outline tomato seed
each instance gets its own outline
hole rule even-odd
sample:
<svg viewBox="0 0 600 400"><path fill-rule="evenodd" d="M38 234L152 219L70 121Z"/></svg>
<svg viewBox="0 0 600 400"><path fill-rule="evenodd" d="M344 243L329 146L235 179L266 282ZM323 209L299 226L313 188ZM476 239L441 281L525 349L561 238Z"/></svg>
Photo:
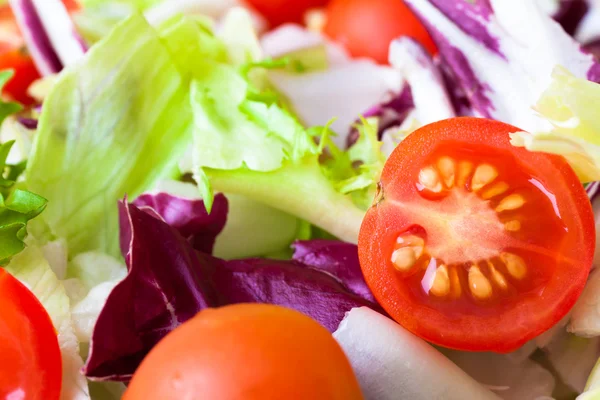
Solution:
<svg viewBox="0 0 600 400"><path fill-rule="evenodd" d="M489 281L485 275L481 271L478 266L474 265L469 269L468 278L469 286L471 293L474 297L480 300L484 300L489 298L492 294L492 287Z"/></svg>
<svg viewBox="0 0 600 400"><path fill-rule="evenodd" d="M494 167L488 164L480 164L476 169L473 177L471 183L471 188L474 192L479 190L496 179L498 175L498 170Z"/></svg>
<svg viewBox="0 0 600 400"><path fill-rule="evenodd" d="M525 200L522 195L517 194L513 194L503 198L496 208L496 212L500 212L509 210L513 210L521 207L525 204Z"/></svg>
<svg viewBox="0 0 600 400"><path fill-rule="evenodd" d="M527 271L527 267L524 259L516 255L511 253L503 252L500 256L502 260L505 264L509 273L516 279L522 279L526 275Z"/></svg>

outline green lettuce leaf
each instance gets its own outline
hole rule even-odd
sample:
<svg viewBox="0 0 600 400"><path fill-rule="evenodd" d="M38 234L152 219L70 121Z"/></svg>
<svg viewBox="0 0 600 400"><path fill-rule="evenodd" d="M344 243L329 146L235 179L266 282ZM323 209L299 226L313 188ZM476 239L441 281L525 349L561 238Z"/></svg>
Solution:
<svg viewBox="0 0 600 400"><path fill-rule="evenodd" d="M600 359L599 359L591 372L587 382L583 393L577 397L577 400L600 400Z"/></svg>
<svg viewBox="0 0 600 400"><path fill-rule="evenodd" d="M240 45L227 62L213 58L198 61L191 85L191 106L194 118L194 143L190 159L181 164L183 172L191 172L209 209L213 191L239 195L280 210L344 240L356 241L363 216L373 197L375 186L384 163L384 159L373 122L362 121L359 141L348 152L338 148L330 138L335 134L326 126L306 129L289 110L285 99L273 90L265 74L267 68L288 68L291 59L259 60L260 53L254 46L255 40L248 38L236 41L229 38L227 43ZM246 28L251 25L242 22L246 16L240 14L235 25ZM246 36L255 34L246 29Z"/></svg>
<svg viewBox="0 0 600 400"><path fill-rule="evenodd" d="M189 53L174 54L170 49L179 37L170 30L162 38L140 15L134 14L88 52L82 62L62 73L45 101L26 175L28 188L48 199L49 203L44 219L48 227L47 238L54 236L66 238L71 255L98 249L114 256L119 256L118 235L117 201L127 194L132 198L153 187L157 180L172 173L191 139L192 117L189 105L189 94L186 71L181 70ZM189 46L199 48L201 43L193 42Z"/></svg>
<svg viewBox="0 0 600 400"><path fill-rule="evenodd" d="M583 183L600 180L600 120L598 116L598 102L600 98L600 85L585 79L577 78L564 68L558 66L553 73L553 81L546 91L541 96L535 108L540 116L552 124L553 128L550 132L516 132L511 135L511 143L516 146L520 146L532 151L538 151L562 155L569 162Z"/></svg>
<svg viewBox="0 0 600 400"><path fill-rule="evenodd" d="M191 99L194 118L194 144L192 169L203 192L209 194L208 186L223 192L239 194L281 210L317 226L344 240L356 242L369 195L363 193L361 201L356 201L351 194L373 187L378 172L372 171L382 166L366 148L372 147L374 152L379 151L368 136L372 131L365 129L355 151L345 152L336 147L330 139L332 132L327 128L305 129L290 112L285 109L280 99L268 90L259 91L240 70L226 64L212 61L206 63L193 82ZM356 168L353 163L360 160L363 167ZM208 205L210 199L204 196Z"/></svg>
<svg viewBox="0 0 600 400"><path fill-rule="evenodd" d="M24 239L27 235L27 223L41 213L47 204L45 198L16 186L17 179L25 169L25 161L20 161L15 164L9 164L7 160L15 141L11 140L0 145L0 264L6 264L12 256L22 251L25 247ZM21 110L22 106L18 103L12 102L5 102L0 99L0 124L4 123L7 117ZM15 73L11 70L0 71L0 91Z"/></svg>
<svg viewBox="0 0 600 400"><path fill-rule="evenodd" d="M120 22L136 12L142 12L153 7L165 0L79 0L83 8L73 15L74 21L78 29L78 31L89 44L94 44L110 33Z"/></svg>

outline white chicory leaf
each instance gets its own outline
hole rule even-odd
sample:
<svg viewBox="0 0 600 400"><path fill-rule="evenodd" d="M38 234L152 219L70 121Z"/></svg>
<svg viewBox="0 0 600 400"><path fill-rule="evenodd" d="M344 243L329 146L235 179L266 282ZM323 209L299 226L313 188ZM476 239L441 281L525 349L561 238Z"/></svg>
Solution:
<svg viewBox="0 0 600 400"><path fill-rule="evenodd" d="M488 387L503 399L508 400L534 399L545 396L551 396L555 385L555 380L551 373L540 365L528 358L524 359L514 358L510 354L478 353L447 350L441 350L446 356L478 382Z"/></svg>
<svg viewBox="0 0 600 400"><path fill-rule="evenodd" d="M544 349L547 358L563 383L572 388L575 392L580 393L584 390L587 378L594 366L600 354L600 338L582 338L569 333L562 329L560 334L555 337Z"/></svg>
<svg viewBox="0 0 600 400"><path fill-rule="evenodd" d="M415 113L414 117L422 125L453 117L455 113L440 72L434 64L432 58L423 47L411 38L403 37L392 42L390 46L389 59L390 64L401 72L410 86L415 107Z"/></svg>
<svg viewBox="0 0 600 400"><path fill-rule="evenodd" d="M568 331L582 337L591 337L600 336L600 269L594 269L589 276L587 283L582 294L575 305L572 310L571 319L568 326Z"/></svg>
<svg viewBox="0 0 600 400"><path fill-rule="evenodd" d="M329 67L324 70L310 71L303 73L294 73L276 70L270 71L269 77L275 86L290 102L293 110L306 126L324 125L334 117L336 118L331 127L339 135L333 139L338 146L344 146L346 142L346 135L350 127L360 114L394 94L401 91L404 79L398 71L388 66L381 66L368 59L351 59L335 44L315 33L306 31L294 26L284 26L265 35L261 40L267 54L276 58L292 52L317 46L325 46Z"/></svg>
<svg viewBox="0 0 600 400"><path fill-rule="evenodd" d="M471 378L463 371L426 342L412 334L390 319L376 312L366 308L356 308L351 310L333 335L348 356L362 389L366 400L431 399L459 400L470 399L486 400L499 399L499 397Z"/></svg>
<svg viewBox="0 0 600 400"><path fill-rule="evenodd" d="M390 127L383 132L382 139L384 146L384 153L389 156L398 143L415 130L427 124L456 116L456 114L439 69L435 66L431 57L422 46L412 39L407 37L403 37L393 41L390 46L389 59L390 64L404 76L410 89L414 107L399 126Z"/></svg>
<svg viewBox="0 0 600 400"><path fill-rule="evenodd" d="M512 124L526 131L544 131L551 128L550 124L535 114L531 108L551 82L551 72L556 65L562 65L577 77L598 80L600 76L600 68L591 54L583 52L580 45L533 1L511 0L472 1L462 0L449 2L445 0L406 0L407 4L417 13L427 26L440 51L441 56L463 89L475 110L478 114Z"/></svg>

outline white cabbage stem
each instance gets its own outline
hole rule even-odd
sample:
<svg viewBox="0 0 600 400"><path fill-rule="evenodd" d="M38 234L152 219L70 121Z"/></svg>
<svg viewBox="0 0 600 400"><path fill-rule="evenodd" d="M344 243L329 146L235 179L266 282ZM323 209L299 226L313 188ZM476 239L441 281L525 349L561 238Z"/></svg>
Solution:
<svg viewBox="0 0 600 400"><path fill-rule="evenodd" d="M423 400L435 399L456 400L472 399L485 400L499 400L497 396L473 379L429 344L412 334L390 319L370 309L363 307L351 310L333 335L344 350L352 364L366 400L395 400L400 399Z"/></svg>

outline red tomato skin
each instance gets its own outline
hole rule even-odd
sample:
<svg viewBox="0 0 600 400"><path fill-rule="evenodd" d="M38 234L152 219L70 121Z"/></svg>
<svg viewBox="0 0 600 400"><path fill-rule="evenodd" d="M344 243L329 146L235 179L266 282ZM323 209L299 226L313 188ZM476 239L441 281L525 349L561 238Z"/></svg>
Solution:
<svg viewBox="0 0 600 400"><path fill-rule="evenodd" d="M382 64L387 64L389 48L391 41L401 36L408 36L413 38L423 45L432 54L437 54L437 48L423 25L407 6L400 0L332 0L327 9L327 18L324 33L334 40L342 44L353 57L369 57Z"/></svg>
<svg viewBox="0 0 600 400"><path fill-rule="evenodd" d="M329 332L315 321L297 311L278 306L263 304L238 304L212 309L205 309L166 336L146 357L136 371L122 400L144 400L152 398L167 400L198 398L192 395L202 393L201 399L230 400L362 400L363 396L351 366L342 349Z"/></svg>
<svg viewBox="0 0 600 400"><path fill-rule="evenodd" d="M422 158L441 141L457 139L457 132L462 132L460 140L470 143L491 146L510 151L520 160L526 160L529 166L533 165L546 182L552 181L551 188L561 202L573 205L560 210L579 231L572 234L579 236L570 240L572 245L570 253L578 262L571 273L564 272L558 277L550 281L538 303L524 304L528 310L536 310L534 315L523 315L516 309L497 317L466 316L459 320L447 317L435 311L413 303L409 297L393 287L393 277L380 266L388 257L379 244L384 240L385 233L380 230L381 221L386 219L377 205L372 206L367 213L359 233L359 258L366 281L381 305L394 319L414 334L430 342L444 347L472 351L491 351L501 353L513 351L550 328L566 315L573 306L584 288L592 263L595 246L595 227L593 210L585 191L574 172L562 156L533 152L510 145L508 134L522 130L503 123L482 118L458 117L430 124L421 128L410 135L396 148L386 163L381 178L384 188L394 186L395 198L407 197L411 186L399 183L408 170L422 167ZM545 308L542 298L548 301ZM402 154L414 154L411 158Z"/></svg>
<svg viewBox="0 0 600 400"><path fill-rule="evenodd" d="M246 0L247 5L248 4L263 16L265 17L272 27L275 27L285 23L302 23L305 12L311 9L325 6L330 0L251 0Z"/></svg>
<svg viewBox="0 0 600 400"><path fill-rule="evenodd" d="M0 56L0 70L10 69L14 70L14 76L8 81L4 87L4 91L17 101L26 105L30 105L35 102L27 93L29 87L33 82L41 77L33 61L23 49L6 52Z"/></svg>
<svg viewBox="0 0 600 400"><path fill-rule="evenodd" d="M62 373L62 360L57 335L48 314L41 303L26 287L0 267L0 399L5 399L9 394L22 390L27 400L56 400L60 397Z"/></svg>

